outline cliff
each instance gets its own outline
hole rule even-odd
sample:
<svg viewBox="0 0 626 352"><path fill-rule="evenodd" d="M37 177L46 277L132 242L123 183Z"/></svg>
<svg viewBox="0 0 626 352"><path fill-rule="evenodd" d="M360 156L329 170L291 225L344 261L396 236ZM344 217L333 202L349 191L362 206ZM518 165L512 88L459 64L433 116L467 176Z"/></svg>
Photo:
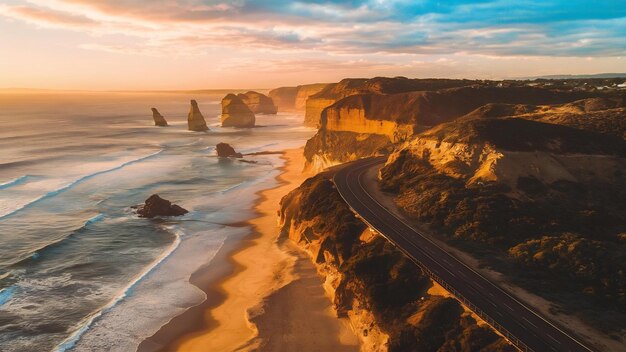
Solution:
<svg viewBox="0 0 626 352"><path fill-rule="evenodd" d="M261 93L253 91L249 91L244 94L239 94L237 95L248 107L254 114L277 114L277 108L274 104L273 99Z"/></svg>
<svg viewBox="0 0 626 352"><path fill-rule="evenodd" d="M168 124L164 117L160 114L156 108L151 108L153 115L153 119L156 127L157 126L163 127L168 126Z"/></svg>
<svg viewBox="0 0 626 352"><path fill-rule="evenodd" d="M443 124L417 135L394 151L379 174L383 190L397 194L395 201L408 216L442 234L445 240L475 255L487 265L496 268L517 284L556 303L561 309L575 313L604 332L613 332L617 337L626 326L626 296L626 244L623 240L626 226L626 141L620 137L588 130L518 118L477 117L473 115Z"/></svg>
<svg viewBox="0 0 626 352"><path fill-rule="evenodd" d="M189 102L191 103L190 110L188 114L188 129L192 131L206 131L210 129L206 126L206 122L202 114L199 109L197 102L194 99Z"/></svg>
<svg viewBox="0 0 626 352"><path fill-rule="evenodd" d="M317 93L328 85L327 83L317 83L315 84L302 85L294 87L282 87L271 90L268 94L280 111L304 111L306 102L309 97Z"/></svg>
<svg viewBox="0 0 626 352"><path fill-rule="evenodd" d="M626 93L622 96L608 97L598 97L579 100L570 103L553 105L503 104L489 103L469 113L465 117L488 118L512 116L549 123L556 124L623 137L626 137L626 119L622 118L626 115Z"/></svg>
<svg viewBox="0 0 626 352"><path fill-rule="evenodd" d="M457 119L465 115L477 117L492 117L513 115L531 119L536 119L548 121L558 115L563 119L551 121L562 124L580 125L585 124L607 130L615 127L614 121L624 124L620 114L622 108L617 108L612 112L605 110L585 112L565 118L563 113L536 115L542 110L560 104L560 109L570 110L574 109L567 104L581 100L604 101L609 106L620 105L618 94L588 91L566 90L556 90L538 87L522 86L500 87L490 82L485 84L438 90L391 94L366 93L348 96L325 108L321 114L319 131L307 144L305 151L307 157L308 167L316 169L351 160L367 154L372 155L393 145L408 139L416 133L437 125ZM377 144L373 149L370 141L362 146L361 141L367 140L370 135L376 135ZM336 150L337 132L342 132L341 150ZM590 114L595 114L599 118L591 119L585 118ZM451 82L445 81L439 84L462 83L455 81ZM328 88L318 94L333 90ZM612 118L606 117L608 113Z"/></svg>
<svg viewBox="0 0 626 352"><path fill-rule="evenodd" d="M387 78L389 77L376 77L371 79L344 79L338 83L334 84L328 85L318 93L310 97L306 102L305 125L314 127L319 126L322 112L325 108L346 97L354 95L373 93L376 94L394 94L417 91L429 91L456 87L460 87L478 83L479 81L443 79L410 79L403 77Z"/></svg>
<svg viewBox="0 0 626 352"><path fill-rule="evenodd" d="M221 119L222 127L232 127L247 128L255 126L255 115L245 103L237 96L233 94L229 94L223 98L221 102L222 110Z"/></svg>
<svg viewBox="0 0 626 352"><path fill-rule="evenodd" d="M451 350L474 351L513 351L513 347L483 324L478 323L454 298L436 293L433 282L400 252L383 238L373 233L352 213L334 188L326 173L309 179L282 199L280 212L281 238L288 238L296 243L308 253L325 281L324 286L332 300L338 316L347 317L351 322L353 329L363 342L362 351L438 351Z"/></svg>

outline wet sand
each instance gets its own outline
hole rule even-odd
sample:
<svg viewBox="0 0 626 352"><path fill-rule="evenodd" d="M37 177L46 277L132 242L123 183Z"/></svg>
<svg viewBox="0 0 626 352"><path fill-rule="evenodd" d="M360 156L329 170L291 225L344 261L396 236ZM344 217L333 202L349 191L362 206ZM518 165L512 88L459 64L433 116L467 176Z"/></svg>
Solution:
<svg viewBox="0 0 626 352"><path fill-rule="evenodd" d="M191 308L162 327L156 334L142 342L137 350L142 352L161 351L212 351L257 350L279 351L283 350L316 351L323 350L358 351L358 343L345 320L336 318L330 302L324 294L321 280L316 274L313 264L291 243L277 244L277 213L280 199L310 176L302 173L304 162L301 149L286 150L282 157L286 161L277 179L278 187L261 191L254 208L258 216L245 224L232 224L242 226L251 225L254 232L245 238L230 238L210 264L193 275L190 281L207 293L207 299L201 304Z"/></svg>

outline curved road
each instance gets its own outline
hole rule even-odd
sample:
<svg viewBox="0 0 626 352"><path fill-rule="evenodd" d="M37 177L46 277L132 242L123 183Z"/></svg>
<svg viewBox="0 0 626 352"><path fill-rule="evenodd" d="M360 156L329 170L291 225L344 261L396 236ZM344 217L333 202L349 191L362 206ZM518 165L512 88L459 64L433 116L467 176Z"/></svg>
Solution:
<svg viewBox="0 0 626 352"><path fill-rule="evenodd" d="M357 214L370 226L394 244L436 281L446 288L468 307L504 335L519 349L538 352L551 351L579 351L588 352L593 350L584 345L579 339L564 331L499 287L457 259L428 238L428 236L414 229L378 202L368 189L365 181L368 170L384 162L386 158L378 157L364 159L347 164L335 172L333 181L342 197L352 209Z"/></svg>

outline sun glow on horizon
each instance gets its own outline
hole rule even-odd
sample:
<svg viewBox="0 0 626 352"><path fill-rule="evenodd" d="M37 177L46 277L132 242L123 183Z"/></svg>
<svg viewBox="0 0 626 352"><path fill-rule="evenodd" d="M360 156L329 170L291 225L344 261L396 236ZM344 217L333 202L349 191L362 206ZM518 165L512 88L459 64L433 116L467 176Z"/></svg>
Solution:
<svg viewBox="0 0 626 352"><path fill-rule="evenodd" d="M495 79L553 74L572 74L626 71L626 5L612 1L549 1L538 3L475 0L450 2L424 1L417 3L409 1L179 1L170 0L113 2L102 0L5 0L0 5L0 49L3 53L0 69L0 88L19 87L56 89L131 90L192 89L263 87L334 81L347 77L397 76Z"/></svg>

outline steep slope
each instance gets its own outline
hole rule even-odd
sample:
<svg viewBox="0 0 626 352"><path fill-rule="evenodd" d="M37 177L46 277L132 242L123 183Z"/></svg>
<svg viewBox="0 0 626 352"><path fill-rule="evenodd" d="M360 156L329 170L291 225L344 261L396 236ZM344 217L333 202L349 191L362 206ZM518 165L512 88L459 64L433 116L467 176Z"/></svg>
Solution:
<svg viewBox="0 0 626 352"><path fill-rule="evenodd" d="M372 233L349 209L343 201L326 174L321 174L309 179L282 199L280 213L281 237L290 239L303 248L311 257L325 281L324 287L332 299L338 315L349 318L354 331L363 341L363 351L513 351L513 347L483 324L479 324L473 316L464 310L458 301L436 291L434 283L399 251L383 238Z"/></svg>
<svg viewBox="0 0 626 352"><path fill-rule="evenodd" d="M254 114L241 98L233 94L228 94L222 99L221 104L222 109L221 120L222 127L230 127L247 128L254 127L256 119Z"/></svg>
<svg viewBox="0 0 626 352"><path fill-rule="evenodd" d="M271 90L268 95L280 111L304 111L306 102L309 97L317 93L330 84L324 83L317 83L315 84L302 85L294 87L281 87Z"/></svg>
<svg viewBox="0 0 626 352"><path fill-rule="evenodd" d="M158 126L163 127L168 126L168 124L166 120L160 113L156 108L151 108L151 110L153 114L153 118L155 126Z"/></svg>
<svg viewBox="0 0 626 352"><path fill-rule="evenodd" d="M277 108L271 98L261 93L254 91L249 91L244 94L239 94L237 95L248 107L254 114L277 114Z"/></svg>
<svg viewBox="0 0 626 352"><path fill-rule="evenodd" d="M482 106L466 115L467 118L486 118L516 116L521 118L556 124L564 125L576 128L624 137L626 136L626 91L622 96L591 98L575 101L571 103L552 105L504 104L492 103Z"/></svg>
<svg viewBox="0 0 626 352"><path fill-rule="evenodd" d="M190 109L188 115L188 130L199 132L210 130L209 129L206 124L204 117L200 111L197 102L194 100L190 100Z"/></svg>
<svg viewBox="0 0 626 352"><path fill-rule="evenodd" d="M322 112L325 108L344 98L349 96L369 93L382 94L393 94L416 91L436 90L448 88L465 86L478 83L479 81L443 79L409 79L405 77L376 77L370 79L354 78L344 79L338 83L328 85L318 93L310 97L306 102L305 125L314 127L319 126Z"/></svg>
<svg viewBox="0 0 626 352"><path fill-rule="evenodd" d="M620 137L519 118L466 117L427 130L406 142L393 153L380 173L381 185L386 191L396 193L396 203L411 217L443 234L449 242L473 253L487 264L499 270L530 291L540 294L577 314L606 332L612 332L618 338L626 327L626 240L626 141Z"/></svg>
<svg viewBox="0 0 626 352"><path fill-rule="evenodd" d="M430 91L422 91L393 94L360 94L348 96L325 108L321 115L319 131L307 144L305 152L310 167L323 167L353 159L358 156L374 154L410 137L415 133L439 124L451 121L489 104L485 109L473 112L481 116L494 116L525 113L538 111L540 105L564 104L593 96L606 96L610 94L600 92L555 90L524 86L499 87L490 83L486 85L479 85ZM342 144L337 145L335 132L341 132ZM371 144L371 135L376 135L376 145ZM364 145L360 145L362 140L370 140ZM424 86L433 85L428 81Z"/></svg>

